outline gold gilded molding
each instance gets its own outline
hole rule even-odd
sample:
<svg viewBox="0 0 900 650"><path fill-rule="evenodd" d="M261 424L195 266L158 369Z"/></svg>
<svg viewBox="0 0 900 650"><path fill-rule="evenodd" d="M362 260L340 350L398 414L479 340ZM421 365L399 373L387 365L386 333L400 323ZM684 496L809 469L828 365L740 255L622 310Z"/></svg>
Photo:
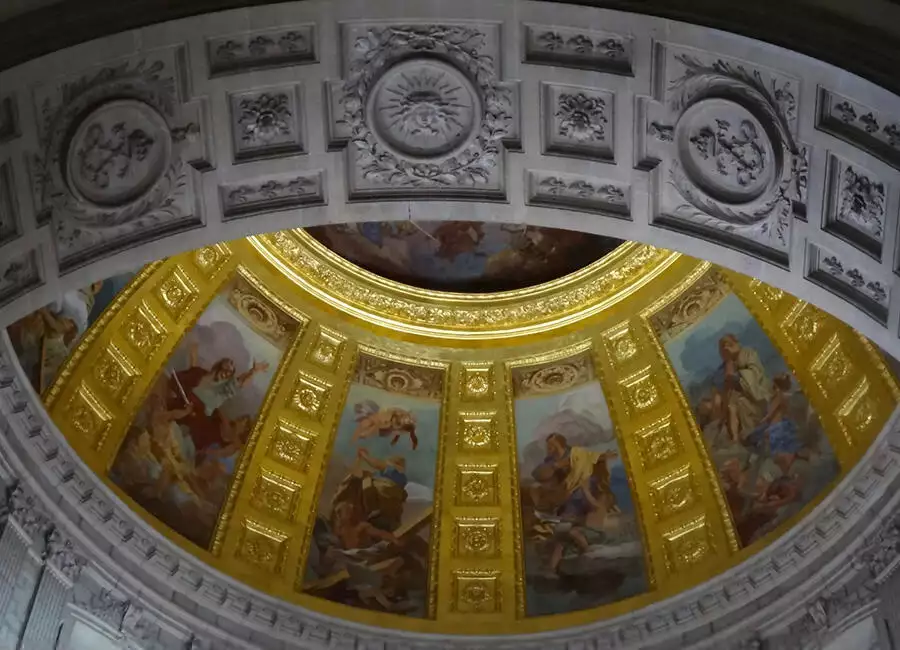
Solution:
<svg viewBox="0 0 900 650"><path fill-rule="evenodd" d="M498 447L495 412L461 412L459 418L459 425L458 446L460 451L477 453L496 452Z"/></svg>
<svg viewBox="0 0 900 650"><path fill-rule="evenodd" d="M340 363L341 357L346 346L346 338L336 331L331 329L320 326L315 340L308 353L308 360L321 369L333 373Z"/></svg>
<svg viewBox="0 0 900 650"><path fill-rule="evenodd" d="M682 453L683 447L681 440L674 432L672 418L669 414L658 420L636 430L635 435L640 458L643 469L650 470L655 468Z"/></svg>
<svg viewBox="0 0 900 650"><path fill-rule="evenodd" d="M290 403L293 409L307 419L319 423L324 417L323 407L328 402L331 389L330 384L314 376L301 371L299 372L290 396Z"/></svg>
<svg viewBox="0 0 900 650"><path fill-rule="evenodd" d="M476 402L489 401L494 398L493 377L493 369L491 365L483 366L464 366L462 367L461 396L463 400Z"/></svg>
<svg viewBox="0 0 900 650"><path fill-rule="evenodd" d="M301 473L308 472L311 455L316 445L318 434L298 426L287 419L280 418L275 425L275 429L267 450L267 457L289 468Z"/></svg>
<svg viewBox="0 0 900 650"><path fill-rule="evenodd" d="M501 571L471 570L459 570L452 573L453 588L453 611L460 614L472 614L476 615L495 614L501 612L502 600L502 594L500 586Z"/></svg>
<svg viewBox="0 0 900 650"><path fill-rule="evenodd" d="M442 338L498 338L542 332L575 322L609 308L646 284L678 259L678 254L635 243L622 244L617 250L584 269L554 281L521 290L489 294L451 294L420 289L388 280L357 267L334 253L300 229L253 237L249 239L265 258L306 291L341 311L391 329Z"/></svg>
<svg viewBox="0 0 900 650"><path fill-rule="evenodd" d="M514 444L511 436L506 404L508 386L505 375L496 371L493 363L468 360L450 365L446 395L444 425L443 495L442 531L437 548L439 553L440 579L436 581L436 619L447 624L469 625L474 614L486 625L508 625L516 619L517 570L516 537L513 512L517 504L515 490L502 489L514 480L515 470L506 463Z"/></svg>
<svg viewBox="0 0 900 650"><path fill-rule="evenodd" d="M119 294L78 344L45 396L45 404L50 414L85 461L104 477L149 389L181 338L216 294L228 273L222 273L209 280L204 279L198 270L185 262L189 253L147 267ZM88 425L87 411L80 409L81 418L77 421L64 413L70 404L90 405L93 419L91 431L76 431ZM175 298L180 290L163 291L171 284L190 287L190 298ZM73 399L76 386L92 399ZM230 258L222 262L222 269L233 269L234 260ZM172 304L164 304L165 296L171 296Z"/></svg>
<svg viewBox="0 0 900 650"><path fill-rule="evenodd" d="M661 521L691 508L697 501L699 497L695 483L693 471L690 465L683 465L675 470L654 479L650 482L651 498L653 505L653 511L657 519Z"/></svg>
<svg viewBox="0 0 900 650"><path fill-rule="evenodd" d="M495 517L456 517L454 521L455 548L454 555L461 558L469 558L474 557L489 558L498 557L500 550L500 520Z"/></svg>
<svg viewBox="0 0 900 650"><path fill-rule="evenodd" d="M249 499L250 506L259 512L291 524L295 516L302 486L298 483L284 476L261 467Z"/></svg>
<svg viewBox="0 0 900 650"><path fill-rule="evenodd" d="M457 506L494 506L498 504L499 481L498 476L498 466L491 464L458 464L456 468L457 480L455 490L455 500Z"/></svg>
<svg viewBox="0 0 900 650"><path fill-rule="evenodd" d="M691 428L692 422L680 395L669 365L648 321L653 312L645 311L642 316L630 318L603 331L595 347L596 363L607 398L611 418L620 438L620 446L641 521L648 574L652 576L651 582L661 593L674 591L701 575L710 575L723 558L717 549L729 549L731 521L723 511L707 475L702 452ZM708 551L689 567L674 564L667 532L698 516L710 521ZM620 340L625 332L636 350L623 359L616 352L615 340Z"/></svg>
<svg viewBox="0 0 900 650"><path fill-rule="evenodd" d="M604 267L600 264L536 290L490 297L442 296L403 287L359 285L374 302L367 307L340 293L347 285L322 285L331 272L356 283L357 272L313 251L310 258L326 270L303 283L284 273L280 253L259 238L207 247L150 266L121 293L76 348L46 396L48 409L78 454L124 502L170 540L216 570L269 594L324 614L366 624L427 633L530 633L580 625L634 610L694 586L736 565L778 537L797 517L749 547L737 552L732 523L688 406L653 328L653 316L675 327L704 306L686 290L712 268L709 264L664 252L646 258L624 278L592 285ZM305 324L282 359L218 521L216 554L189 543L143 510L106 479L107 468L158 372L208 303L235 274ZM351 608L300 592L324 475L350 383L359 379L357 358L392 359L424 370L396 375L371 362L362 377L373 386L402 381L408 393L439 397L442 405L430 566L428 619ZM598 608L547 617L526 617L522 528L513 411L514 394L551 394L594 377L602 383L640 520L650 592ZM900 396L898 385L870 343L824 313L762 283L722 272L796 372L836 449L839 441L842 478L877 435ZM235 293L234 306L260 315L258 326L277 339L282 326ZM612 254L617 270L645 247L634 244ZM558 370L580 355L590 369ZM197 290L193 299L177 300L185 286ZM590 299L580 291L591 285L603 289ZM546 311L537 305L550 296ZM443 379L429 379L436 368ZM287 240L304 244L290 232Z"/></svg>
<svg viewBox="0 0 900 650"><path fill-rule="evenodd" d="M237 549L236 556L254 567L272 575L280 574L284 563L290 537L282 531L270 528L251 519L244 519L241 523L241 534Z"/></svg>
<svg viewBox="0 0 900 650"><path fill-rule="evenodd" d="M705 517L702 515L677 527L667 530L663 534L665 548L666 566L670 573L677 574L688 571L703 563L711 556L715 554L715 545Z"/></svg>
<svg viewBox="0 0 900 650"><path fill-rule="evenodd" d="M181 266L176 264L159 282L156 287L155 294L162 305L171 318L177 322L186 314L191 305L197 298L199 293L197 288L186 272Z"/></svg>
<svg viewBox="0 0 900 650"><path fill-rule="evenodd" d="M900 400L900 391L897 381L874 346L856 333L853 329L812 305L784 293L777 302L768 300L770 288L760 282L729 271L723 271L724 277L778 348L793 371L810 403L817 412L844 472L854 465L886 423Z"/></svg>

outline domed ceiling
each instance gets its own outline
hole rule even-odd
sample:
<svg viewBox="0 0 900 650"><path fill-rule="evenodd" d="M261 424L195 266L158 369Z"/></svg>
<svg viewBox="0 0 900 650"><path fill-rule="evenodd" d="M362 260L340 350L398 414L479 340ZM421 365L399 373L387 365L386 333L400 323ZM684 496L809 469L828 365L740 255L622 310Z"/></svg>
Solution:
<svg viewBox="0 0 900 650"><path fill-rule="evenodd" d="M763 283L663 249L561 231L466 222L435 224L357 224L273 233L185 253L66 295L14 324L7 330L23 368L71 445L117 496L165 536L212 567L269 594L320 612L368 624L444 633L517 633L573 626L639 608L710 579L766 546L807 514L856 463L892 413L900 391L878 350L848 327L811 306Z"/></svg>
<svg viewBox="0 0 900 650"><path fill-rule="evenodd" d="M307 232L337 254L366 269L387 278L422 288L455 292L487 292L519 289L549 281L578 270L599 259L624 242L613 238L572 231L516 224L462 221L428 222L404 221L330 225L310 228Z"/></svg>

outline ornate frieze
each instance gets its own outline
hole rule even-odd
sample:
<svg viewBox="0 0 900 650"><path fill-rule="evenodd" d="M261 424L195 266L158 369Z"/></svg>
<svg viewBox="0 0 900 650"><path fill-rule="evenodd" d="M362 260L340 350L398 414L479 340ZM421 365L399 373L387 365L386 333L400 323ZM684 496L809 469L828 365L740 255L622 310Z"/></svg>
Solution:
<svg viewBox="0 0 900 650"><path fill-rule="evenodd" d="M305 149L305 139L303 129L301 91L300 86L286 86L231 94L229 100L231 115L234 158L238 162L264 157L273 157L303 153Z"/></svg>
<svg viewBox="0 0 900 650"><path fill-rule="evenodd" d="M549 83L543 83L542 88L542 100L543 146L545 154L581 157L606 162L615 162L614 129L614 94L608 91Z"/></svg>
<svg viewBox="0 0 900 650"><path fill-rule="evenodd" d="M818 89L816 120L816 126L819 130L844 140L900 170L900 120L897 115L870 108L864 104L821 86Z"/></svg>
<svg viewBox="0 0 900 650"><path fill-rule="evenodd" d="M829 182L825 220L825 228L880 260L881 256L885 230L888 188L873 172L832 155L829 160L828 167Z"/></svg>
<svg viewBox="0 0 900 650"><path fill-rule="evenodd" d="M562 207L568 209L598 213L619 218L630 219L630 194L629 187L621 183L593 177L547 171L529 170L527 174L527 196L529 204Z"/></svg>
<svg viewBox="0 0 900 650"><path fill-rule="evenodd" d="M591 31L577 28L532 24L526 24L522 26L524 34L524 59L526 63L588 69L624 75L632 75L633 39L627 36L597 31Z"/></svg>
<svg viewBox="0 0 900 650"><path fill-rule="evenodd" d="M223 218L227 220L241 218L261 213L292 209L313 205L323 205L326 200L323 171L315 171L269 177L237 184L220 186L220 195L223 212Z"/></svg>
<svg viewBox="0 0 900 650"><path fill-rule="evenodd" d="M638 167L652 169L652 181L657 200L656 212L652 217L656 223L681 230L700 231L729 244L783 260L789 253L791 219L796 215L805 216L804 204L808 171L807 154L795 139L799 81L777 72L762 69L747 62L723 58L687 48L657 44L657 61L664 65L666 86L660 86L655 100L665 106L640 106L638 127L643 150Z"/></svg>
<svg viewBox="0 0 900 650"><path fill-rule="evenodd" d="M282 28L230 35L209 39L206 44L210 76L234 74L256 69L315 63L318 59L315 25L310 24L300 24Z"/></svg>
<svg viewBox="0 0 900 650"><path fill-rule="evenodd" d="M807 278L836 293L851 302L883 324L886 322L890 297L890 287L864 269L842 260L840 256L820 246L810 243L808 247L807 262Z"/></svg>
<svg viewBox="0 0 900 650"><path fill-rule="evenodd" d="M498 24L388 24L346 23L341 26L341 45L344 56L343 83L330 85L329 120L333 147L347 146L347 170L351 200L384 196L424 196L502 198L505 193L504 164L504 142L517 140L518 96L501 78L499 28Z"/></svg>

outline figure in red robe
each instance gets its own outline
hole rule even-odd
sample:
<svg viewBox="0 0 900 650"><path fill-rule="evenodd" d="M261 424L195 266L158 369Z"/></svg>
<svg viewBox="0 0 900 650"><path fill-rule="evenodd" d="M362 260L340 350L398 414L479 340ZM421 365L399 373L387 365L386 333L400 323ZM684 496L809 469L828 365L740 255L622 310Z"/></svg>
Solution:
<svg viewBox="0 0 900 650"><path fill-rule="evenodd" d="M190 350L189 361L189 368L174 373L168 380L169 408L183 408L186 403L194 406L191 411L176 421L189 430L197 452L204 450L215 444L225 446L222 434L223 426L228 424L226 416L220 411L220 407L250 381L253 376L268 369L270 364L263 362L254 362L248 371L236 376L235 364L233 360L227 357L219 360L208 369L199 365L197 344L193 343Z"/></svg>

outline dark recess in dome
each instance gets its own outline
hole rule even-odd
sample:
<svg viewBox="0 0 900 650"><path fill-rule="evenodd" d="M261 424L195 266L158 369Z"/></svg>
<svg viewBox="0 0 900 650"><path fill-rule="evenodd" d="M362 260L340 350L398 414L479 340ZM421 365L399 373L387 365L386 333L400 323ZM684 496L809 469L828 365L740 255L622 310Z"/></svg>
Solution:
<svg viewBox="0 0 900 650"><path fill-rule="evenodd" d="M559 229L503 223L462 221L428 222L396 221L332 225L309 228L308 233L337 254L375 274L400 282L425 289L470 293L481 293L520 289L550 281L578 270L603 257L624 242L614 238Z"/></svg>

